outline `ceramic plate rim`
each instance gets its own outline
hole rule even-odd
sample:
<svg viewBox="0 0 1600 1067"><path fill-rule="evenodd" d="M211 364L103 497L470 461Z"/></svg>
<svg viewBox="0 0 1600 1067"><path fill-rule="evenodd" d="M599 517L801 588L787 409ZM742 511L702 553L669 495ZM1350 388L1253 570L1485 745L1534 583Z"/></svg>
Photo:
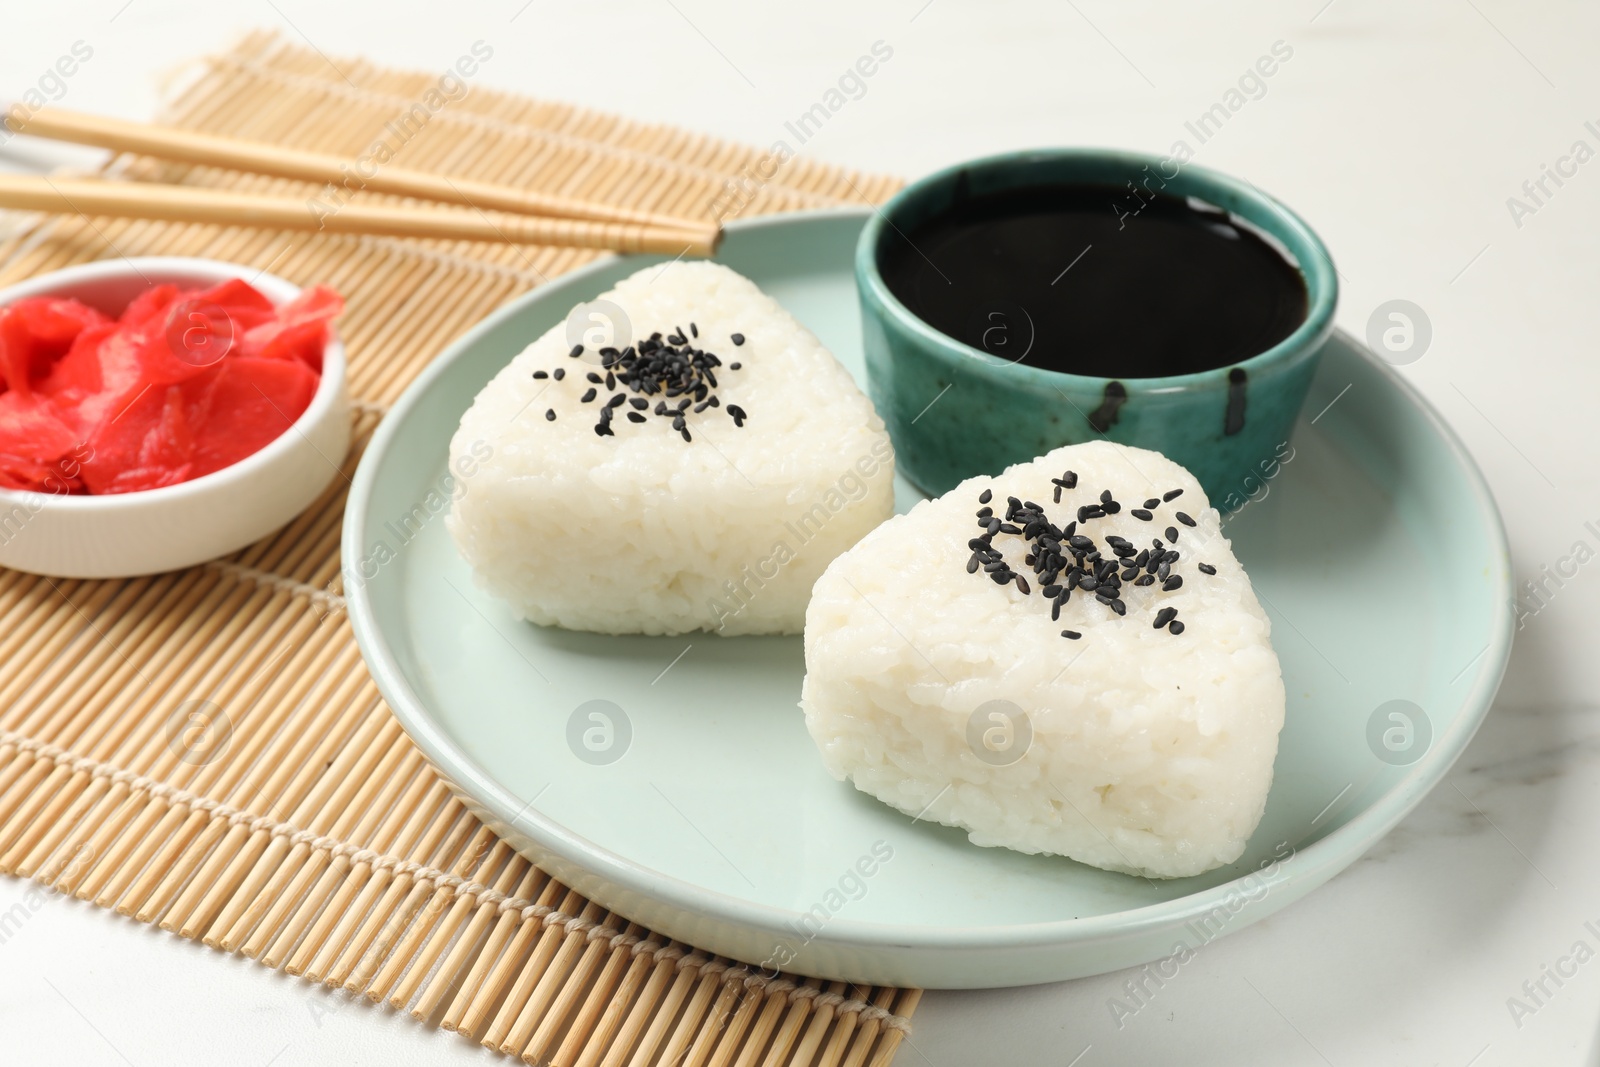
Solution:
<svg viewBox="0 0 1600 1067"><path fill-rule="evenodd" d="M450 784L540 847L611 885L682 911L717 920L776 931L805 914L702 888L645 866L591 842L520 801L454 745L410 687L377 622L363 582L346 588L347 608L357 643L377 686L403 728ZM1502 679L1512 640L1512 617L1506 612L1483 653L1454 724L1413 768L1367 809L1331 833L1297 851L1293 872L1284 864L1263 875L1252 891L1309 880L1354 860L1408 814L1448 772L1484 720ZM1234 880L1163 902L1088 917L1015 924L939 927L834 919L822 940L845 946L932 950L985 950L1068 945L1180 924L1225 904L1238 883ZM484 337L533 303L561 299L563 293L582 288L591 276L614 269L618 258L609 256L565 274L509 300L441 351L392 405L364 450L347 500L341 539L342 559L359 559L366 528L365 516L384 454L435 382ZM1421 414L1461 470L1470 492L1462 507L1475 513L1494 549L1490 578L1498 600L1510 599L1510 553L1502 518L1480 469L1454 430L1410 382L1355 341L1352 346ZM869 219L873 209L838 208L786 213L728 223L727 230L739 234L843 218Z"/></svg>

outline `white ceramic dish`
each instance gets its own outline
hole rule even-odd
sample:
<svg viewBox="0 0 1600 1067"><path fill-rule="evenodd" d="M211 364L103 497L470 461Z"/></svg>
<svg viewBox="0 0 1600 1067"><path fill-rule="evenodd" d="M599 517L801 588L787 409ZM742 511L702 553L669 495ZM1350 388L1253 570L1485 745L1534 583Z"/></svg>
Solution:
<svg viewBox="0 0 1600 1067"><path fill-rule="evenodd" d="M324 351L322 379L309 407L287 432L254 454L225 469L177 485L126 494L86 496L0 490L0 567L71 578L125 577L177 569L228 554L273 532L308 507L337 475L349 446L350 430L344 345L334 336ZM209 287L231 278L243 278L279 306L293 299L301 289L284 279L237 264L186 257L141 257L106 260L51 272L0 290L0 308L30 296L71 297L114 316L151 285L174 283L187 287Z"/></svg>

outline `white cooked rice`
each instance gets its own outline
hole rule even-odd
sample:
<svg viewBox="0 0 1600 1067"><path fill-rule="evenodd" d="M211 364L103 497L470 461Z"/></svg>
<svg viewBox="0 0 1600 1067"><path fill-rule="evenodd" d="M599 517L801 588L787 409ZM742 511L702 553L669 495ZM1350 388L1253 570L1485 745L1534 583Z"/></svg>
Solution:
<svg viewBox="0 0 1600 1067"><path fill-rule="evenodd" d="M829 562L893 512L893 453L881 421L850 375L810 332L747 279L718 264L682 262L640 271L601 296L626 312L635 339L697 324L699 346L743 368L718 370L720 408L687 417L693 441L685 443L662 416L631 424L619 410L610 438L593 432L606 389L594 403L579 403L594 363L570 357L566 325L555 327L523 351L481 391L451 441L451 461L489 454L466 479L446 523L479 583L535 623L608 633L672 634L704 629L733 634L799 632L811 587ZM567 368L564 381L532 379L533 371ZM742 430L727 413L729 403L742 407L749 418ZM730 342L735 331L746 337L742 347Z"/></svg>
<svg viewBox="0 0 1600 1067"><path fill-rule="evenodd" d="M802 701L808 727L831 773L908 814L966 829L975 844L1068 856L1098 867L1158 877L1194 875L1237 859L1264 812L1286 695L1266 618L1198 483L1186 470L1157 453L1098 442L1060 449L994 477L974 478L876 529L829 567L815 587L805 630L806 673ZM1049 600L965 571L980 493L988 487L1003 518L1008 495L1038 502L1060 527L1107 488L1122 505L1120 514L1085 523L1081 531L1100 542L1111 532L1145 548L1171 524L1179 529L1181 589L1124 588L1125 618L1078 590L1052 623ZM1011 701L1027 715L1033 743L1009 766L990 765L969 746L969 718L990 700ZM1019 538L1002 534L994 540L1012 567L1031 579ZM1187 630L1178 636L1151 626L1158 606L1176 607ZM1174 487L1185 493L1143 522L1129 512ZM1051 481L1072 469L1079 485L1054 506ZM1194 517L1197 529L1175 523L1178 509ZM1197 561L1216 566L1214 577L1198 572ZM1063 628L1082 632L1081 641L1061 637Z"/></svg>

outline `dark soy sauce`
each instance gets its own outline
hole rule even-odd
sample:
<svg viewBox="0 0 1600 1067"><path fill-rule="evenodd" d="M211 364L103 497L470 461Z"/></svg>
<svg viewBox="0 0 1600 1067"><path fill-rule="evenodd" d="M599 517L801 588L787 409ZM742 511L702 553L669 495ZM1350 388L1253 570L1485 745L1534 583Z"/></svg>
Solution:
<svg viewBox="0 0 1600 1067"><path fill-rule="evenodd" d="M879 267L889 290L919 318L951 337L1003 359L1045 369L1110 378L1147 378L1192 373L1230 365L1267 350L1291 334L1306 318L1309 299L1301 272L1276 246L1214 205L1162 193L1140 200L1115 187L1081 186L1038 187L967 197L950 210L901 235L890 227L879 250Z"/></svg>

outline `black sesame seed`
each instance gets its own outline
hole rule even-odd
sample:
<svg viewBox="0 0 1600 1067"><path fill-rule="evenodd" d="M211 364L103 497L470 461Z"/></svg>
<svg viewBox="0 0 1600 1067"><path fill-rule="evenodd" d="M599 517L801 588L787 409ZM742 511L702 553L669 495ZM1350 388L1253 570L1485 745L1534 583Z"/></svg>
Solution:
<svg viewBox="0 0 1600 1067"><path fill-rule="evenodd" d="M692 437L688 429L685 428L680 430L681 435L684 441L688 442L692 441Z"/></svg>
<svg viewBox="0 0 1600 1067"><path fill-rule="evenodd" d="M1183 491L1180 487L1179 489L1170 490L1163 494L1163 501L1169 502L1182 495Z"/></svg>
<svg viewBox="0 0 1600 1067"><path fill-rule="evenodd" d="M729 369L735 371L742 369L742 364L736 361L729 365Z"/></svg>
<svg viewBox="0 0 1600 1067"><path fill-rule="evenodd" d="M1069 470L1063 473L1063 481L1065 484L1065 488L1071 489L1076 487L1078 479L1076 472Z"/></svg>
<svg viewBox="0 0 1600 1067"><path fill-rule="evenodd" d="M606 406L607 410L617 408L626 402L627 398L624 394L615 394L607 401Z"/></svg>
<svg viewBox="0 0 1600 1067"><path fill-rule="evenodd" d="M1017 574L1015 579L1017 588L1022 594L1026 595L1031 592L1030 586L1021 574Z"/></svg>
<svg viewBox="0 0 1600 1067"><path fill-rule="evenodd" d="M636 411L631 411L627 413L629 421L637 423L643 423L647 421L647 417Z"/></svg>
<svg viewBox="0 0 1600 1067"><path fill-rule="evenodd" d="M1152 513L1148 510L1140 508L1131 510L1130 514L1135 517L1143 521L1151 521L1153 517Z"/></svg>
<svg viewBox="0 0 1600 1067"><path fill-rule="evenodd" d="M966 569L968 574L972 574L976 572L981 564L979 556L975 553L969 559Z"/></svg>
<svg viewBox="0 0 1600 1067"><path fill-rule="evenodd" d="M691 320L690 328L691 336L697 338L698 338L698 332L696 324Z"/></svg>
<svg viewBox="0 0 1600 1067"><path fill-rule="evenodd" d="M598 373L590 371L586 375L586 379L591 382L597 385L603 383L603 378Z"/></svg>
<svg viewBox="0 0 1600 1067"><path fill-rule="evenodd" d="M545 418L549 421L555 421L557 417L555 411L552 409L546 409Z"/></svg>
<svg viewBox="0 0 1600 1067"><path fill-rule="evenodd" d="M1183 633L1185 628L1184 623L1177 620L1173 620L1168 627L1168 632L1175 636Z"/></svg>
<svg viewBox="0 0 1600 1067"><path fill-rule="evenodd" d="M565 368L556 368L552 373L552 377L557 381L562 380L565 376Z"/></svg>
<svg viewBox="0 0 1600 1067"><path fill-rule="evenodd" d="M1109 503L1113 501L1113 496L1110 490L1103 490L1099 498L1102 503Z"/></svg>
<svg viewBox="0 0 1600 1067"><path fill-rule="evenodd" d="M1197 566L1202 573L1209 575L1215 575L1217 572L1215 567L1206 563L1199 563Z"/></svg>
<svg viewBox="0 0 1600 1067"><path fill-rule="evenodd" d="M632 397L629 402L635 409L642 410L648 408L648 401L641 397Z"/></svg>
<svg viewBox="0 0 1600 1067"><path fill-rule="evenodd" d="M1172 591L1181 587L1183 583L1183 579L1181 575L1170 575L1164 582L1162 586L1162 591Z"/></svg>
<svg viewBox="0 0 1600 1067"><path fill-rule="evenodd" d="M1180 511L1175 514L1177 520L1184 525L1191 527L1195 527L1197 522L1184 512Z"/></svg>
<svg viewBox="0 0 1600 1067"><path fill-rule="evenodd" d="M583 345L578 344L573 346L569 353L570 358L576 358L582 355L584 350Z"/></svg>
<svg viewBox="0 0 1600 1067"><path fill-rule="evenodd" d="M532 373L532 378L540 380L546 379L549 377L548 372L541 370L537 370Z"/></svg>
<svg viewBox="0 0 1600 1067"><path fill-rule="evenodd" d="M597 397L597 391L593 388L589 388L580 398L580 402L587 403L592 401Z"/></svg>
<svg viewBox="0 0 1600 1067"><path fill-rule="evenodd" d="M1176 527L1168 526L1164 532L1168 542L1174 542L1178 539L1179 533Z"/></svg>
<svg viewBox="0 0 1600 1067"><path fill-rule="evenodd" d="M1164 607L1158 611L1154 619L1152 628L1158 629L1162 629L1170 622L1174 620L1177 614L1177 610L1169 606L1170 607Z"/></svg>
<svg viewBox="0 0 1600 1067"><path fill-rule="evenodd" d="M980 504L989 504L993 498L992 490L986 488L980 495L978 499Z"/></svg>
<svg viewBox="0 0 1600 1067"><path fill-rule="evenodd" d="M1121 616L1126 616L1126 604L1119 598L1112 600L1109 605L1116 615Z"/></svg>
<svg viewBox="0 0 1600 1067"><path fill-rule="evenodd" d="M1068 629L1061 631L1061 636L1070 640L1079 640L1083 635L1079 632Z"/></svg>
<svg viewBox="0 0 1600 1067"><path fill-rule="evenodd" d="M615 389L617 379L614 373L608 371L605 377L605 385L608 390Z"/></svg>
<svg viewBox="0 0 1600 1067"><path fill-rule="evenodd" d="M1148 586L1154 584L1155 580L1154 575L1146 574L1136 579L1133 583L1137 586Z"/></svg>
<svg viewBox="0 0 1600 1067"><path fill-rule="evenodd" d="M735 346L742 346L745 342L745 336L741 333L732 333L730 339Z"/></svg>
<svg viewBox="0 0 1600 1067"><path fill-rule="evenodd" d="M1115 514L1120 512L1122 505L1118 502L1114 500L1104 504L1103 508L1106 514Z"/></svg>
<svg viewBox="0 0 1600 1067"><path fill-rule="evenodd" d="M1146 509L1152 509L1158 507L1162 501L1158 498L1149 498L1144 502L1143 507Z"/></svg>

